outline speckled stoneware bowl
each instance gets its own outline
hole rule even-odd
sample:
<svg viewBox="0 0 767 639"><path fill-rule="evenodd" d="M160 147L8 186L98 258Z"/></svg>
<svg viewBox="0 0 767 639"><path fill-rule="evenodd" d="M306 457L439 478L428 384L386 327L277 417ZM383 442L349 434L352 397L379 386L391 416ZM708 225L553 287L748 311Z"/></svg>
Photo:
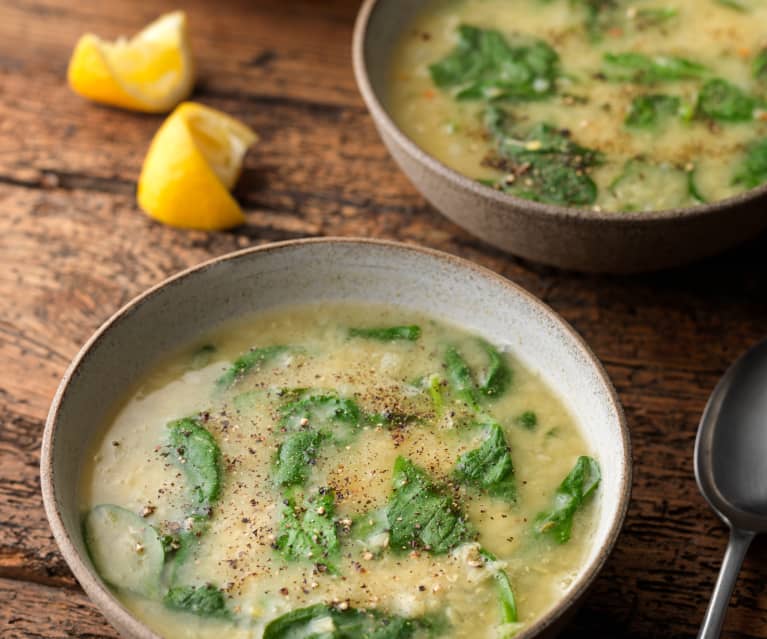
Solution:
<svg viewBox="0 0 767 639"><path fill-rule="evenodd" d="M448 218L489 243L528 259L564 268L593 272L628 273L655 270L680 265L721 251L754 236L767 227L767 185L715 204L646 213L615 213L573 209L528 201L502 193L458 173L422 150L402 132L387 112L387 84L392 50L403 32L426 3L422 0L365 0L359 13L354 33L353 48L354 71L359 89L383 140L393 157L423 195Z"/></svg>
<svg viewBox="0 0 767 639"><path fill-rule="evenodd" d="M622 410L604 370L583 340L554 312L518 286L492 272L447 254L389 242L346 239L290 241L238 252L211 261L177 275L135 299L106 322L85 345L69 367L53 400L43 439L41 468L42 490L47 516L61 551L81 585L115 627L127 637L145 639L158 637L126 610L98 577L84 547L78 496L79 475L89 449L113 409L131 387L168 352L180 348L228 319L278 306L331 300L388 303L422 311L480 334L494 342L509 346L526 365L541 375L569 407L603 470L596 526L592 546L581 572L564 598L543 617L519 635L519 639L553 635L581 599L605 561L618 536L629 500L631 473L629 437Z"/></svg>

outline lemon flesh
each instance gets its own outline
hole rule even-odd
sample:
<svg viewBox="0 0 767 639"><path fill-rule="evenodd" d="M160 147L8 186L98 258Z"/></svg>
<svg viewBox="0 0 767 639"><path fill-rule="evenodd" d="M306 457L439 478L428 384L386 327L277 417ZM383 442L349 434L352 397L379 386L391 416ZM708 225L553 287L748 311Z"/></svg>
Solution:
<svg viewBox="0 0 767 639"><path fill-rule="evenodd" d="M71 88L80 95L95 101L130 109L148 112L167 112L190 94L194 83L194 73L191 53L188 41L185 12L177 11L160 17L131 39L119 39L113 42L107 42L92 34L82 36L76 46L69 65L68 78Z"/></svg>
<svg viewBox="0 0 767 639"><path fill-rule="evenodd" d="M244 157L249 147L257 140L257 136L249 127L220 111L192 102L181 103L166 120L155 135L143 164L138 186L138 204L149 216L168 225L184 228L206 230L221 230L242 224L245 218L238 204L229 192L239 177Z"/></svg>

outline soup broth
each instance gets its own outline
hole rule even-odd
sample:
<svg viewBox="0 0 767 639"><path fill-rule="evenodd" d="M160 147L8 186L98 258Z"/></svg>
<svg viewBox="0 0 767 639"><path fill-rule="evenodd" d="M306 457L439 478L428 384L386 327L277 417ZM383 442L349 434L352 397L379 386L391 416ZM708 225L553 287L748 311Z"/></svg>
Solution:
<svg viewBox="0 0 767 639"><path fill-rule="evenodd" d="M264 637L268 639L333 638L420 639L430 637L465 639L508 637L532 622L563 597L580 570L591 543L598 500L599 469L568 410L539 377L523 367L503 345L493 345L456 327L398 308L336 304L278 309L222 328L157 367L123 403L97 442L82 478L81 497L86 542L97 570L128 609L160 635L167 638Z"/></svg>
<svg viewBox="0 0 767 639"><path fill-rule="evenodd" d="M420 147L455 170L505 192L528 199L566 206L614 211L651 211L718 201L767 182L767 1L755 0L734 3L711 0L610 0L602 2L559 0L436 0L424 4L425 8L402 37L391 62L388 108L399 127Z"/></svg>

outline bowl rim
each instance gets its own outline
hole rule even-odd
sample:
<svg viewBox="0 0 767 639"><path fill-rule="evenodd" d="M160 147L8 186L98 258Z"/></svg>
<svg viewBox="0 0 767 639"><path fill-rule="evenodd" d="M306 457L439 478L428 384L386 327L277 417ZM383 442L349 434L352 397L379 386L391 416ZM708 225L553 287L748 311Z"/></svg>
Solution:
<svg viewBox="0 0 767 639"><path fill-rule="evenodd" d="M456 255L425 247L388 240L347 237L324 237L288 240L251 247L221 255L185 269L152 286L126 303L103 323L82 346L67 368L52 400L44 429L41 450L40 470L41 490L45 512L54 537L63 556L81 586L109 621L121 631L126 628L133 636L143 639L162 639L131 613L101 580L86 565L83 557L77 550L67 530L56 500L58 482L53 471L53 457L59 413L67 397L72 381L77 378L80 367L87 364L91 351L115 325L129 318L138 309L170 286L226 262L234 263L251 256L310 245L337 245L372 246L388 250L420 254L473 273L478 277L493 280L534 307L563 330L576 348L592 366L605 392L603 396L615 412L623 455L619 465L622 484L620 488L618 505L613 515L605 540L592 560L579 575L573 587L543 615L518 635L518 639L530 639L562 618L573 604L581 599L600 572L617 541L624 523L631 496L632 480L632 450L629 431L624 412L614 387L603 365L583 338L570 324L548 305L518 284L496 272Z"/></svg>
<svg viewBox="0 0 767 639"><path fill-rule="evenodd" d="M683 219L696 219L751 203L767 193L767 183L720 200L691 206L647 211L626 212L569 207L528 200L504 193L470 178L455 170L425 151L406 135L396 123L374 89L369 76L365 47L373 14L382 5L393 0L364 0L355 20L352 43L352 59L355 78L360 93L375 122L410 156L433 172L454 183L460 188L500 206L514 206L520 211L532 216L537 214L557 220L585 224L622 224L633 225L639 223L650 225Z"/></svg>

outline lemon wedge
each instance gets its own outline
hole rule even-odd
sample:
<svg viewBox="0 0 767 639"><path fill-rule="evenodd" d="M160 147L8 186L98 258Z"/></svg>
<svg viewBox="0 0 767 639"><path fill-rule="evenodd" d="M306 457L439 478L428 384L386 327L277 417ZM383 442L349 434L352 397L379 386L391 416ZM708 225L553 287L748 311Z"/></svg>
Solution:
<svg viewBox="0 0 767 639"><path fill-rule="evenodd" d="M194 71L187 33L185 12L177 11L162 16L129 40L121 38L114 42L107 42L92 34L82 35L75 48L68 69L69 84L76 93L95 101L134 110L149 112L168 112L191 93L194 82Z"/></svg>
<svg viewBox="0 0 767 639"><path fill-rule="evenodd" d="M229 192L239 177L244 156L250 146L257 140L257 136L249 127L220 111L192 102L185 102L178 106L167 118L155 135L144 161L138 185L138 204L151 217L166 224L183 228L210 230L226 229L243 223L245 219L240 207Z"/></svg>

